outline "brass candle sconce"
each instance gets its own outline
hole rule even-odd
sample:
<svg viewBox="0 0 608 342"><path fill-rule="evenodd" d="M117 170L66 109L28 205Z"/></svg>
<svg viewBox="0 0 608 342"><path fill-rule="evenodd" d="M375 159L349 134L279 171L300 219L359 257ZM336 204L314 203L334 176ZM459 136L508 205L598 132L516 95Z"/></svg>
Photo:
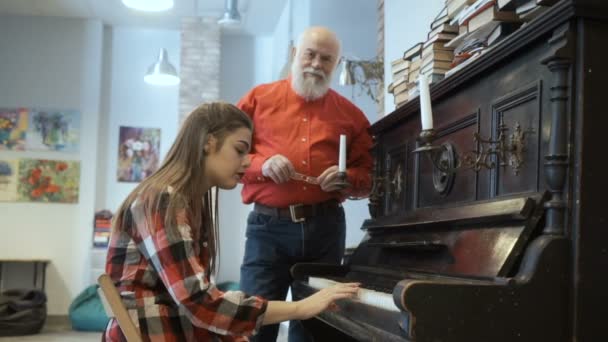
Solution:
<svg viewBox="0 0 608 342"><path fill-rule="evenodd" d="M434 129L422 130L417 140L421 146L412 152L417 153L423 153L430 159L435 169L445 174L450 174L455 172L459 169L471 169L479 172L482 168L491 169L496 168L496 162L492 160L492 156L496 156L500 166L511 166L515 175L518 175L520 170L524 164L524 158L527 144L526 140L529 134L534 134L534 129L523 130L518 122L515 123L512 135L508 135L509 128L506 126L502 119L498 127L499 136L495 139L481 137L478 133L474 133L473 137L477 146L479 146L479 150L467 152L459 156L450 143L445 143L441 145L433 145L433 142L436 138L436 133Z"/></svg>

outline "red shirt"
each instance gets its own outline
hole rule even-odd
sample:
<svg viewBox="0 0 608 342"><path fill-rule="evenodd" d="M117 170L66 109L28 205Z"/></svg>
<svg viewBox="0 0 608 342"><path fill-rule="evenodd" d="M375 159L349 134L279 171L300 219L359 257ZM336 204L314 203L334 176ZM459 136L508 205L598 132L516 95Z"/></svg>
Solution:
<svg viewBox="0 0 608 342"><path fill-rule="evenodd" d="M264 162L275 154L281 154L290 160L297 172L316 177L328 168L338 163L340 133L347 136L347 175L351 186L348 190L349 195L366 196L371 188L371 178L372 158L369 151L372 146L372 139L368 131L370 124L363 112L347 99L330 89L326 95L316 101L307 101L295 93L291 87L291 79L284 79L276 82L260 85L253 89L240 100L237 106L249 115L254 123L254 132L250 157L251 164L242 180L244 184L242 195L244 203L254 202L274 207L285 207L297 203L312 204L322 202L333 198L342 201L346 198L341 192L325 192L318 186L294 180L281 184L277 184L262 175L261 169Z"/></svg>

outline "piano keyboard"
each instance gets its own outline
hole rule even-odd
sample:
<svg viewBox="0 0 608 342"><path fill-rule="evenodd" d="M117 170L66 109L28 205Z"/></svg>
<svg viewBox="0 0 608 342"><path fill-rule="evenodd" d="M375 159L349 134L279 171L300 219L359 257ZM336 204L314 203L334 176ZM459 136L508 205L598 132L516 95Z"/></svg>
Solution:
<svg viewBox="0 0 608 342"><path fill-rule="evenodd" d="M357 298L360 302L386 310L400 312L400 311L394 303L392 294L377 291L363 288L361 288L358 293ZM308 285L313 288L318 290L338 284L336 281L324 278L314 277L309 277Z"/></svg>

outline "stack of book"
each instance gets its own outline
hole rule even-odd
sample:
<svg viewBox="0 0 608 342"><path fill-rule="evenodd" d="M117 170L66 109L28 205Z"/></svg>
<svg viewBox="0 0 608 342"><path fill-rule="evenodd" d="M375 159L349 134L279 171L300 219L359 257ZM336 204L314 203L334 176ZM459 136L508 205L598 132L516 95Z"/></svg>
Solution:
<svg viewBox="0 0 608 342"><path fill-rule="evenodd" d="M422 64L422 53L423 43L419 42L404 52L403 59L410 62L409 67L407 86L408 93L407 98L410 99L418 95L416 83L419 75Z"/></svg>
<svg viewBox="0 0 608 342"><path fill-rule="evenodd" d="M445 44L457 36L459 31L459 26L449 24L450 19L447 13L447 6L431 24L431 29L427 36L428 40L423 44L422 53L422 59L420 73L426 75L430 83L436 82L443 79L445 73L450 69L454 55L454 48L445 46Z"/></svg>
<svg viewBox="0 0 608 342"><path fill-rule="evenodd" d="M398 107L408 101L408 95L407 88L409 76L409 69L410 61L399 58L391 63L392 75L392 81L388 88L389 93L394 94L394 104Z"/></svg>
<svg viewBox="0 0 608 342"><path fill-rule="evenodd" d="M103 210L95 213L94 223L93 240L93 247L107 247L109 243L110 236L112 223L112 213L107 210Z"/></svg>
<svg viewBox="0 0 608 342"><path fill-rule="evenodd" d="M539 15L546 11L550 6L557 2L557 0L497 0L497 7L502 11L508 10L511 11L515 11L519 19L524 22L528 22L535 18Z"/></svg>
<svg viewBox="0 0 608 342"><path fill-rule="evenodd" d="M446 77L463 67L477 57L484 53L486 49L511 33L521 26L521 21L513 9L506 8L501 10L497 4L497 0L477 0L472 3L468 2L464 4L459 2L460 6L457 13L453 12L453 17L451 23L459 26L459 35L444 45L454 49L454 57L450 71L445 73Z"/></svg>

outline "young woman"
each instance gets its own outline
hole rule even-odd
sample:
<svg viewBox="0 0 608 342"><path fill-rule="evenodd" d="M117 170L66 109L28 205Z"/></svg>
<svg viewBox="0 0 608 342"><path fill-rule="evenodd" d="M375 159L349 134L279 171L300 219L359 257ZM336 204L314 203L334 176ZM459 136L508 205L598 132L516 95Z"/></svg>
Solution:
<svg viewBox="0 0 608 342"><path fill-rule="evenodd" d="M344 284L322 290L307 298L297 302L269 301L237 291L220 292L210 280L216 266L216 257L219 253L217 215L217 188L231 189L236 186L249 164L248 155L250 148L253 127L249 117L234 106L222 103L203 104L193 111L186 120L159 170L141 182L122 204L116 215L107 260L106 271L117 286L122 298L144 341L241 341L256 333L261 325L271 324L286 320L310 318L329 307L335 300L355 296L359 284ZM125 341L116 321L111 319L104 336L105 341Z"/></svg>

